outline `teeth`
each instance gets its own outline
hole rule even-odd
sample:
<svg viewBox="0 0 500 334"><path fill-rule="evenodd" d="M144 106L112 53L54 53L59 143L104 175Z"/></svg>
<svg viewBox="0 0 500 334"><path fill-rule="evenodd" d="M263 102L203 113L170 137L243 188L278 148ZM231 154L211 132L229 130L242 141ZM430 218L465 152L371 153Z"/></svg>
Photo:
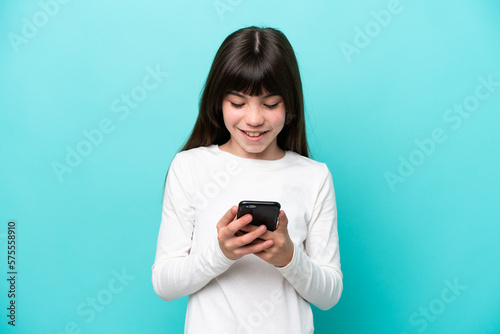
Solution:
<svg viewBox="0 0 500 334"><path fill-rule="evenodd" d="M251 137L257 137L261 135L261 134L265 132L247 132L245 131L246 134Z"/></svg>

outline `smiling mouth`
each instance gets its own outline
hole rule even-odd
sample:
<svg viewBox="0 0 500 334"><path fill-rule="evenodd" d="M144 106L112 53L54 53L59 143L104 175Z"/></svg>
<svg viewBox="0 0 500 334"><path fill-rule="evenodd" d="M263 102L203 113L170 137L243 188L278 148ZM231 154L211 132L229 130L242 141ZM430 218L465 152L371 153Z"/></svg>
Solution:
<svg viewBox="0 0 500 334"><path fill-rule="evenodd" d="M241 130L243 132L248 136L251 137L258 137L267 132L269 131L253 132Z"/></svg>

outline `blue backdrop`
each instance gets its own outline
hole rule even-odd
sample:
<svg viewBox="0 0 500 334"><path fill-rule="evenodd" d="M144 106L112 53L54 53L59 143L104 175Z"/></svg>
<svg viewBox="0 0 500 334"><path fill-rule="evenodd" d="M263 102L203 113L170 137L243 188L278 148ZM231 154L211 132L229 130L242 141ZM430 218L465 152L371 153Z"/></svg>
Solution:
<svg viewBox="0 0 500 334"><path fill-rule="evenodd" d="M278 27L287 35L297 54L304 84L308 135L313 159L327 163L334 177L339 215L339 231L344 290L340 303L327 312L314 309L316 333L500 333L499 199L500 51L500 4L495 0L473 1L388 0L378 1L256 1L233 0L177 1L95 1L42 0L1 2L0 9L0 174L1 310L1 333L182 333L187 297L167 303L155 295L150 280L160 220L164 178L171 159L187 138L196 118L199 95L218 46L231 31L250 25ZM9 260L7 247L15 234L15 252ZM14 301L15 327L8 323Z"/></svg>

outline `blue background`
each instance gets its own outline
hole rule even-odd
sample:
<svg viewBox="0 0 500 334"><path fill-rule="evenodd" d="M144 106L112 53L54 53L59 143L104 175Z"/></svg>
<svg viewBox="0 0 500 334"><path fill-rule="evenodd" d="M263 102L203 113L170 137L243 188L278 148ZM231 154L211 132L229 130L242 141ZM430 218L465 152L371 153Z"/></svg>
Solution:
<svg viewBox="0 0 500 334"><path fill-rule="evenodd" d="M188 137L196 118L199 96L217 48L228 34L247 25L272 26L284 31L296 51L304 85L308 136L313 159L327 163L334 177L339 215L339 229L344 290L340 303L327 312L314 309L316 333L500 333L499 199L500 51L500 4L496 1L283 1L240 0L202 1L68 1L4 1L0 6L0 250L6 254L7 221L17 221L17 327L7 326L7 255L1 256L1 333L182 333L187 297L167 303L155 295L150 280L160 220L164 178L170 161ZM65 164L69 150L79 149L88 154L59 176L53 164ZM87 146L84 132L97 130L104 120L110 132L94 137L95 145ZM161 73L153 89L140 88L150 70ZM91 318L87 302L98 296L107 300ZM466 102L472 110L466 118L447 110ZM133 94L141 99L126 112L123 96ZM127 276L119 292L109 292L111 282L117 288L116 273ZM443 134L440 142L429 143L436 128ZM454 294L448 287L450 283L461 286ZM427 143L427 154L416 144ZM476 89L485 97L475 100ZM387 173L399 177L388 182ZM480 80L493 81L488 88Z"/></svg>

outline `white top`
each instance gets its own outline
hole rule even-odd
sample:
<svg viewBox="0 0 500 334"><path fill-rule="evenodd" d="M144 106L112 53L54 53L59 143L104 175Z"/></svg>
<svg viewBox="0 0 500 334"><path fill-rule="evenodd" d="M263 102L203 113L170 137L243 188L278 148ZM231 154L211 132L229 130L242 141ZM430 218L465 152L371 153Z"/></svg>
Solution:
<svg viewBox="0 0 500 334"><path fill-rule="evenodd" d="M189 295L185 326L185 333L220 333L224 334L255 333L313 333L314 327L310 302L324 311L332 307L339 301L343 289L337 227L337 214L332 177L326 165L304 157L292 151L287 151L284 157L278 160L262 160L242 158L221 150L215 145L207 147L201 147L178 153L171 162L166 181L161 224L158 239L155 262L152 268L152 280L154 289L158 296L167 301ZM288 217L288 230L294 245L293 259L286 267L278 268L251 254L234 261L225 257L218 245L216 224L228 210L243 200L277 201Z"/></svg>

